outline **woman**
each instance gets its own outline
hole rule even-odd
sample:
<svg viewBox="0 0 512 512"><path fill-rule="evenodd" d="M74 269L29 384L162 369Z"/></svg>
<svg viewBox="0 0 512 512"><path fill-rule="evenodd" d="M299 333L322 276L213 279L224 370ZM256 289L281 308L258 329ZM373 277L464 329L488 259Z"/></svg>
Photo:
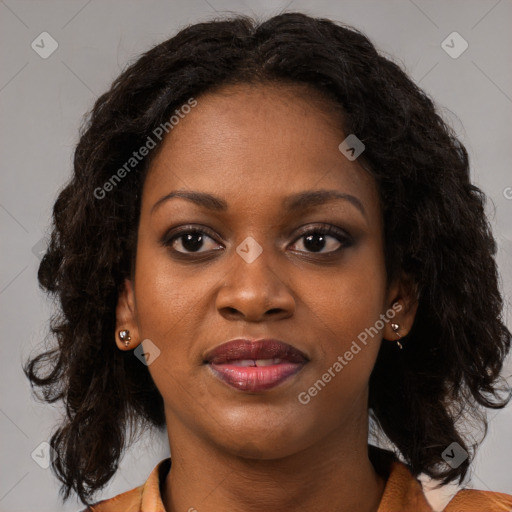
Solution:
<svg viewBox="0 0 512 512"><path fill-rule="evenodd" d="M500 388L500 374L512 335L501 321L502 299L498 290L494 240L484 212L484 194L470 182L467 152L436 112L432 101L393 63L379 55L365 36L353 29L298 13L285 13L260 23L243 16L193 25L144 54L115 80L111 90L97 100L75 152L74 175L55 203L52 240L38 272L41 285L60 300L61 313L51 324L59 346L30 360L25 370L33 385L41 388L47 401L63 400L68 414L52 438L54 470L61 481L65 499L74 490L91 511L225 511L312 510L363 511L432 510L416 477L422 472L445 483L464 480L476 448L462 434L458 420L468 414L487 427L483 407L502 408L510 401L510 389ZM129 435L152 426L167 429L172 459L162 460L142 486L94 505L93 496L115 473ZM510 510L512 495L462 489L444 510ZM368 445L369 417L396 448L394 452Z"/></svg>

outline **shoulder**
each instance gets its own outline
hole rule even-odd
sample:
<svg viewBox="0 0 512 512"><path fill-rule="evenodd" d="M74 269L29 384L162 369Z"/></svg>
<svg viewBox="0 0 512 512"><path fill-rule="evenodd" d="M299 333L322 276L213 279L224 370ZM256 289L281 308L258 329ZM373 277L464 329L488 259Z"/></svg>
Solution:
<svg viewBox="0 0 512 512"><path fill-rule="evenodd" d="M143 489L144 485L125 492L109 499L103 500L93 505L82 511L83 512L139 512L141 503Z"/></svg>
<svg viewBox="0 0 512 512"><path fill-rule="evenodd" d="M489 512L512 512L512 495L496 492L468 489L462 489L452 499L445 508L443 512L478 512L482 511Z"/></svg>
<svg viewBox="0 0 512 512"><path fill-rule="evenodd" d="M92 505L80 512L165 512L160 493L161 485L165 480L171 466L171 459L168 458L161 461L153 470L144 484L109 499L103 500Z"/></svg>

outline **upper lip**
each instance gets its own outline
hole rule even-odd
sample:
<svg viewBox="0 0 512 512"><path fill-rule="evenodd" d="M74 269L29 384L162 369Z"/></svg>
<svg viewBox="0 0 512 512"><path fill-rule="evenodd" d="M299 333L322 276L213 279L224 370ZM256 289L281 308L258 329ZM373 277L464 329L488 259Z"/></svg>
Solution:
<svg viewBox="0 0 512 512"><path fill-rule="evenodd" d="M298 363L304 363L309 360L305 354L291 345L283 341L275 339L262 339L254 340L239 338L224 343L207 352L205 359L205 363L211 363L220 364L236 360L247 360L270 359L277 358Z"/></svg>

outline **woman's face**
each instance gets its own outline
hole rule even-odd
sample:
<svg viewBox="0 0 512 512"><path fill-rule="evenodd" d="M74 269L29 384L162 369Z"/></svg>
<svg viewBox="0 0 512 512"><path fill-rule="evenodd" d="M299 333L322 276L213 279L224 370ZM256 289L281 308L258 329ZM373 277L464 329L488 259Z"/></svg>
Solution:
<svg viewBox="0 0 512 512"><path fill-rule="evenodd" d="M368 382L383 334L393 333L377 322L398 297L396 288L386 289L381 215L375 181L354 161L350 161L337 148L347 135L340 129L341 119L329 105L299 87L237 85L197 98L197 105L172 129L152 164L143 189L134 282L128 282L118 306L118 326L130 329L133 342L144 340L144 350L151 354L149 370L164 400L168 430L200 437L231 453L249 457L274 458L295 453L339 433L366 426ZM232 347L212 366L212 350L232 339L279 339L296 349L283 356L280 346L258 353L261 357L241 354ZM198 202L181 197L163 198L174 192L215 196ZM381 329L363 345L357 336L377 323ZM315 201L314 191L330 192L334 196ZM312 201L293 201L303 193ZM334 231L323 235L316 230L329 227ZM227 375L228 383L218 375Z"/></svg>

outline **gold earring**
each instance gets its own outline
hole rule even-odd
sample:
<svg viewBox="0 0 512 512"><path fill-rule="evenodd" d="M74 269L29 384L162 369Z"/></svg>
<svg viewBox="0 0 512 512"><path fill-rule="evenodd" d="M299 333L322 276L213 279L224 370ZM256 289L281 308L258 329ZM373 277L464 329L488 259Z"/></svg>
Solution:
<svg viewBox="0 0 512 512"><path fill-rule="evenodd" d="M129 330L120 330L118 334L120 339L120 340L124 342L125 347L128 347L130 343L131 339Z"/></svg>
<svg viewBox="0 0 512 512"><path fill-rule="evenodd" d="M400 327L399 324L395 323L391 323L391 327L394 332L398 337L399 338L401 338L401 336L398 331ZM401 343L397 339L396 343L399 348L399 349L403 349L403 347Z"/></svg>

